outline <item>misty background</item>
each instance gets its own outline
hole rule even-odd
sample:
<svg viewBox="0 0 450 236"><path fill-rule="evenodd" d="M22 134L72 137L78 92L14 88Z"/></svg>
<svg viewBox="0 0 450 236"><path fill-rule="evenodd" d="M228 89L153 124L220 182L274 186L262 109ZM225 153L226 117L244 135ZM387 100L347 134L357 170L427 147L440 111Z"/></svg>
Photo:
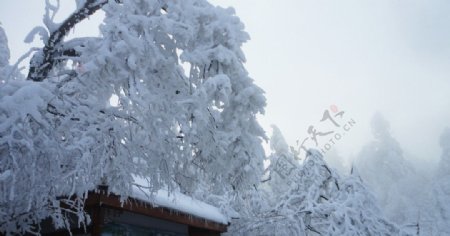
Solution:
<svg viewBox="0 0 450 236"><path fill-rule="evenodd" d="M258 117L269 136L271 132L270 124L276 124L290 145L308 136L307 130L309 126L318 124L324 111L334 105L341 111L345 111L346 117L355 119L356 124L348 134L334 145L335 150L327 158L341 157L344 164L348 165L372 138L370 124L373 114L379 111L390 124L392 136L397 140L408 158L418 165L436 166L440 156L439 137L446 126L450 126L450 30L450 2L445 0L420 1L416 0L373 0L369 1L351 0L334 1L316 0L312 1L214 0L211 3L226 7L233 6L252 38L243 48L247 58L246 67L254 81L266 91L267 104L266 115ZM31 47L23 41L33 27L41 25L44 11L44 1L3 1L0 11L0 21L8 36L11 53L12 64ZM98 13L89 20L77 26L74 32L77 36L98 35L98 25L102 18L102 13ZM76 6L72 1L61 1L62 8L56 19L63 20ZM36 38L32 45L41 46L41 42ZM27 66L28 60L20 65Z"/></svg>

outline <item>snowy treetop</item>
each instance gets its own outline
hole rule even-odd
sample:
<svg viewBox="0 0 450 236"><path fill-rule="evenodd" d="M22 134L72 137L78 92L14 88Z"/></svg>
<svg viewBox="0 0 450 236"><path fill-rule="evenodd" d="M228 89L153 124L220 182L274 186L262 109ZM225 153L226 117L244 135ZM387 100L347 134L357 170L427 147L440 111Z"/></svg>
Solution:
<svg viewBox="0 0 450 236"><path fill-rule="evenodd" d="M3 28L0 24L0 68L9 65L10 54L7 37Z"/></svg>

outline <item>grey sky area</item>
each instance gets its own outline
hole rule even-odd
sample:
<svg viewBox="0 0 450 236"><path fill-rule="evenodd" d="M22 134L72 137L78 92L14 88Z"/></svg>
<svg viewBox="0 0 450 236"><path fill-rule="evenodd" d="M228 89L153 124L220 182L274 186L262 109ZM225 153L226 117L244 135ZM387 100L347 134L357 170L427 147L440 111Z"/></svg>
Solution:
<svg viewBox="0 0 450 236"><path fill-rule="evenodd" d="M291 145L297 140L308 136L307 127L318 124L325 109L333 105L357 122L354 128L334 146L343 157L350 158L357 154L363 145L371 140L370 121L373 114L377 111L381 112L390 123L393 135L398 140L405 151L427 162L436 162L441 153L438 138L445 127L450 125L450 0L340 0L280 1L270 0L214 0L213 3L223 6L233 6L252 38L244 47L247 59L246 68L258 85L265 90L268 103L265 116L260 117L261 123L270 135L270 124L277 124ZM28 0L2 1L0 9L0 20L8 35L13 62L31 46L22 43L26 35L34 26L40 25L44 8L44 1ZM74 30L76 35L98 35L97 25L101 18L101 13ZM58 19L62 19L74 7L72 1L63 0L60 4L64 7ZM39 41L35 39L35 45L39 45Z"/></svg>

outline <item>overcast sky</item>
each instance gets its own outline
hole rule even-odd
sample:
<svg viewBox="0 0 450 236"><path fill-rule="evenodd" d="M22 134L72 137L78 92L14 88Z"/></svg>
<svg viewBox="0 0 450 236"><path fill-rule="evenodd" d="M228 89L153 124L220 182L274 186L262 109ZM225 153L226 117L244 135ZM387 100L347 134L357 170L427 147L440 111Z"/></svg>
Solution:
<svg viewBox="0 0 450 236"><path fill-rule="evenodd" d="M381 112L391 124L392 133L406 151L426 161L435 162L440 155L438 139L445 126L450 126L450 1L446 0L305 0L214 0L213 3L223 6L233 6L252 38L244 47L247 59L246 67L254 81L265 90L268 103L265 116L259 119L270 135L270 124L276 124L281 130L289 143L293 145L297 139L308 137L307 128L320 123L324 110L334 105L349 118L353 118L357 124L334 146L342 156L351 157L357 154L364 144L372 139L369 126L372 115L377 111ZM17 0L1 2L0 21L8 36L13 62L30 47L22 42L27 33L36 25L41 25L44 1ZM98 35L96 27L101 18L101 14L74 30L76 35ZM63 9L59 18L69 13L72 5ZM63 6L72 1L61 1Z"/></svg>

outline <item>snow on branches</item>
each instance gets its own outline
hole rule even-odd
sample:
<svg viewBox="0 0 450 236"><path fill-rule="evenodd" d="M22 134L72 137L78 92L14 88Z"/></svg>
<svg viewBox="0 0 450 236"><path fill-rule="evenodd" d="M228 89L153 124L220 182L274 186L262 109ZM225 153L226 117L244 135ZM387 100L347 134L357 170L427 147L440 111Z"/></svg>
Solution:
<svg viewBox="0 0 450 236"><path fill-rule="evenodd" d="M80 226L89 224L89 218L83 210L83 202L88 191L95 189L98 185L108 185L110 190L122 195L124 199L130 194L136 175L149 181L150 192L164 188L170 191L181 191L205 201L218 203L222 209L228 208L234 192L256 187L262 174L264 153L261 144L264 134L256 119L256 114L264 112L265 100L262 90L254 84L243 66L244 58L241 47L248 37L233 10L213 6L203 0L164 1L158 0L114 1L87 0L77 2L77 10L59 25L51 21L57 6L47 4L45 23L48 33L42 49L32 57L27 80L15 78L0 87L0 154L0 208L0 233L39 233L39 224L43 219L51 218L56 228L69 228L69 218L75 215ZM64 37L73 26L100 8L105 11L106 16L100 28L101 36L97 38L77 38L65 42Z"/></svg>
<svg viewBox="0 0 450 236"><path fill-rule="evenodd" d="M270 164L268 168L270 176L260 188L264 193L262 198L251 198L252 200L261 203L253 211L233 221L229 230L229 235L374 235L409 235L397 226L385 219L374 197L364 184L355 169L348 177L341 177L332 169L327 166L320 152L313 150L309 150L305 159L300 162L293 152L289 151L279 130L275 127L271 145L274 151L270 157Z"/></svg>

